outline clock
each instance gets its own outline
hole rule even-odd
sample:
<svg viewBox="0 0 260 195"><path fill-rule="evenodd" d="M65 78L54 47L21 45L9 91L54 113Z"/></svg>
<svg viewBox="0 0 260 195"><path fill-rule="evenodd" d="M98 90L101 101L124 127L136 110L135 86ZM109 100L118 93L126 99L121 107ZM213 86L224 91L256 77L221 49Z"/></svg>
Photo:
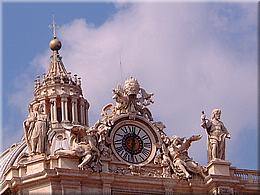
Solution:
<svg viewBox="0 0 260 195"><path fill-rule="evenodd" d="M125 120L127 121L122 121L115 126L112 130L110 135L112 142L111 147L116 157L120 160L126 163L131 165L142 166L150 162L153 158L156 152L155 140L154 136L149 127L142 123L137 121Z"/></svg>

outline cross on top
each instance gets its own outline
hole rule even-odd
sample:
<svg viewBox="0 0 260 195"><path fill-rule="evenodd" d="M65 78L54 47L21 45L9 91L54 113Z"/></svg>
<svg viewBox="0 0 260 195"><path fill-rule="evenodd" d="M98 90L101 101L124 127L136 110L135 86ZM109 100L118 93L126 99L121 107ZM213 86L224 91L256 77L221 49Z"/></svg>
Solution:
<svg viewBox="0 0 260 195"><path fill-rule="evenodd" d="M51 29L53 33L53 36L55 39L56 35L56 31L59 27L55 22L55 17L53 14L52 19L52 24L48 26L51 28Z"/></svg>

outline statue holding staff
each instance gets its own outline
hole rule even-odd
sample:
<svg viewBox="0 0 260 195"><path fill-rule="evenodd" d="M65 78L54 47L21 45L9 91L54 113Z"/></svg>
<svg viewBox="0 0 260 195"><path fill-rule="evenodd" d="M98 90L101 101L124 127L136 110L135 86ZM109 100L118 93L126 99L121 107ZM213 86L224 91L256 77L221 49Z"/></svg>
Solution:
<svg viewBox="0 0 260 195"><path fill-rule="evenodd" d="M225 140L226 138L230 139L230 135L228 131L221 120L220 121L221 111L220 109L214 109L212 112L211 119L206 119L206 114L205 116L204 111L202 111L201 120L201 127L205 129L208 135L208 163L212 160L218 159L225 160Z"/></svg>

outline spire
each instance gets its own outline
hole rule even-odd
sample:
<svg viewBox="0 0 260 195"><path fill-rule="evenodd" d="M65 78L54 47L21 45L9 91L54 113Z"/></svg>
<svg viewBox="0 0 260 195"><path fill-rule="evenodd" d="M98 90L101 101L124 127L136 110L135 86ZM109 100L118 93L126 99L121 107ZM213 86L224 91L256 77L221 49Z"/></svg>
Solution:
<svg viewBox="0 0 260 195"><path fill-rule="evenodd" d="M46 77L47 78L55 77L60 76L67 77L67 72L62 62L62 57L60 56L58 51L60 50L62 46L61 41L57 38L56 29L57 31L57 26L55 22L55 18L53 14L53 18L52 23L50 26L51 30L52 28L53 38L49 44L50 48L52 51L51 61L50 64Z"/></svg>

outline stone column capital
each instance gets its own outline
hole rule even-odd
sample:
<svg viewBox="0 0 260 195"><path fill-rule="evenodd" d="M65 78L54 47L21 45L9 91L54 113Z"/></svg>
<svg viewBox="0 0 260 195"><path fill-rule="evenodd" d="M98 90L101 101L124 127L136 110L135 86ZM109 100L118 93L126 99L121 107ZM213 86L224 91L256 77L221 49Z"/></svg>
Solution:
<svg viewBox="0 0 260 195"><path fill-rule="evenodd" d="M56 100L57 96L51 96L49 97L51 102L55 101L56 103Z"/></svg>
<svg viewBox="0 0 260 195"><path fill-rule="evenodd" d="M46 100L46 97L42 97L37 100L41 102Z"/></svg>
<svg viewBox="0 0 260 195"><path fill-rule="evenodd" d="M73 102L77 102L77 99L79 99L75 96L71 96L71 101Z"/></svg>
<svg viewBox="0 0 260 195"><path fill-rule="evenodd" d="M68 96L61 96L61 101L66 102L68 101Z"/></svg>
<svg viewBox="0 0 260 195"><path fill-rule="evenodd" d="M80 98L80 105L85 105L85 102L83 98Z"/></svg>

